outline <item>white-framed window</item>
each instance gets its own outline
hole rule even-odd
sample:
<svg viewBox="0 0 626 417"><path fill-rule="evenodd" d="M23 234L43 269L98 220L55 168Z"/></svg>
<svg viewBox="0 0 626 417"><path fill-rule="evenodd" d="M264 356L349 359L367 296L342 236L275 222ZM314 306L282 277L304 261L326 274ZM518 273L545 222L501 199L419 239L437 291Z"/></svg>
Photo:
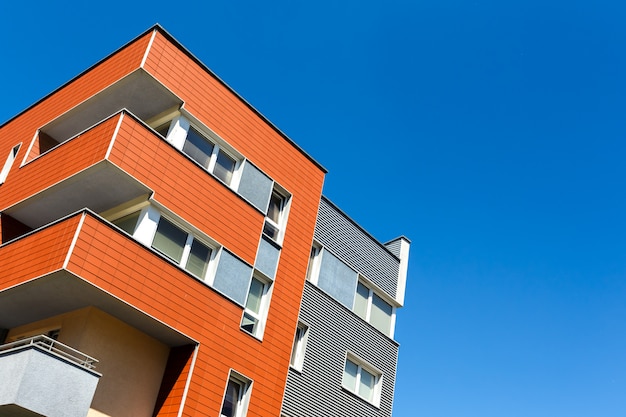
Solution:
<svg viewBox="0 0 626 417"><path fill-rule="evenodd" d="M220 413L220 417L243 417L246 415L251 391L252 381L244 376L236 372L231 370L226 386Z"/></svg>
<svg viewBox="0 0 626 417"><path fill-rule="evenodd" d="M157 228L152 241L151 247L169 258L180 265L186 270L197 277L204 280L212 254L212 248L194 237L194 235L182 229L166 218L161 216L158 223Z"/></svg>
<svg viewBox="0 0 626 417"><path fill-rule="evenodd" d="M382 382L382 373L378 370L352 354L348 353L346 357L341 387L378 407L380 403L380 394Z"/></svg>
<svg viewBox="0 0 626 417"><path fill-rule="evenodd" d="M387 302L374 291L360 281L358 281L353 308L354 313L369 323L378 330L387 335L391 335L394 313L394 309L392 305Z"/></svg>
<svg viewBox="0 0 626 417"><path fill-rule="evenodd" d="M205 280L211 261L215 258L217 250L213 245L208 244L162 215L158 211L148 207L142 210L131 213L112 221L112 223L129 234L168 258L196 277ZM142 225L144 230L139 231ZM151 222L153 227L149 227Z"/></svg>
<svg viewBox="0 0 626 417"><path fill-rule="evenodd" d="M270 199L264 225L263 232L265 236L280 244L284 236L284 231L286 224L289 202L288 194L284 191L279 189L275 186Z"/></svg>
<svg viewBox="0 0 626 417"><path fill-rule="evenodd" d="M290 365L295 369L301 372L303 368L304 361L304 357L308 340L309 327L305 323L299 322L296 331L294 338L294 342L290 361Z"/></svg>
<svg viewBox="0 0 626 417"><path fill-rule="evenodd" d="M249 289L243 313L241 324L240 328L258 338L262 336L264 330L268 307L271 289L271 282L268 281L255 274L251 280Z"/></svg>
<svg viewBox="0 0 626 417"><path fill-rule="evenodd" d="M5 182L9 172L15 160L19 150L21 146L21 143L11 149L0 174L0 184L3 184Z"/></svg>
<svg viewBox="0 0 626 417"><path fill-rule="evenodd" d="M239 156L232 150L228 149L224 141L219 138L205 127L200 127L200 124L192 124L189 119L183 116L177 116L172 120L155 127L155 130L167 140L193 160L228 186L235 187L235 176L243 158Z"/></svg>

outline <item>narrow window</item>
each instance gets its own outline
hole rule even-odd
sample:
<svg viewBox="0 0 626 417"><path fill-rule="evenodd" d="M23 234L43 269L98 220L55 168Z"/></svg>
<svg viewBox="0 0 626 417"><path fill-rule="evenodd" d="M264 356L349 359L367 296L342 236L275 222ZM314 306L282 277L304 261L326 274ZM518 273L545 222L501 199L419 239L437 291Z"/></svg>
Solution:
<svg viewBox="0 0 626 417"><path fill-rule="evenodd" d="M357 286L357 290L354 305L354 312L360 317L365 320L367 320L367 316L369 299L369 289L361 283L359 282Z"/></svg>
<svg viewBox="0 0 626 417"><path fill-rule="evenodd" d="M249 400L251 384L250 380L232 371L226 387L220 414L220 417L245 417Z"/></svg>
<svg viewBox="0 0 626 417"><path fill-rule="evenodd" d="M387 335L391 335L391 326L393 314L393 306L387 302L380 296L359 281L357 288L353 308L353 312L369 323L378 330Z"/></svg>
<svg viewBox="0 0 626 417"><path fill-rule="evenodd" d="M213 171L214 175L220 179L227 184L230 184L234 173L236 164L236 160L220 150L218 153L216 163Z"/></svg>
<svg viewBox="0 0 626 417"><path fill-rule="evenodd" d="M161 217L151 246L178 263L180 263L182 257L188 234L173 224L165 218Z"/></svg>
<svg viewBox="0 0 626 417"><path fill-rule="evenodd" d="M276 187L271 195L265 220L263 232L267 237L280 244L281 242L285 227L288 198L283 193L276 190Z"/></svg>
<svg viewBox="0 0 626 417"><path fill-rule="evenodd" d="M391 320L393 311L393 307L382 299L381 297L374 293L372 297L372 305L370 313L370 323L377 329L385 334L389 334L390 332Z"/></svg>
<svg viewBox="0 0 626 417"><path fill-rule="evenodd" d="M290 363L291 366L301 372L303 368L304 358L305 352L308 339L308 327L306 324L299 322L296 330Z"/></svg>
<svg viewBox="0 0 626 417"><path fill-rule="evenodd" d="M207 270L211 254L211 249L207 246L195 239L194 239L191 245L189 256L186 263L185 269L196 276L200 278L204 278Z"/></svg>
<svg viewBox="0 0 626 417"><path fill-rule="evenodd" d="M262 333L266 312L267 296L269 284L254 276L251 281L241 324L241 328L251 334L258 337Z"/></svg>
<svg viewBox="0 0 626 417"><path fill-rule="evenodd" d="M12 148L3 167L2 171L0 171L0 184L4 183L13 164L16 158L18 152L20 148L21 144L18 144Z"/></svg>
<svg viewBox="0 0 626 417"><path fill-rule="evenodd" d="M186 140L183 146L183 152L197 162L206 169L208 170L212 153L213 153L214 145L210 142L195 129L190 126Z"/></svg>

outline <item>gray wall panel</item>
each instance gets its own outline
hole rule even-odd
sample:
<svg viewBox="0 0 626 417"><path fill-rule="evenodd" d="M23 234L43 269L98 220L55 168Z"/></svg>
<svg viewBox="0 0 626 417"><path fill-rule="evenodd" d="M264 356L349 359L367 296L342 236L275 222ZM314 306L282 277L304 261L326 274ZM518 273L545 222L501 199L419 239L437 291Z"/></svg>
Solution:
<svg viewBox="0 0 626 417"><path fill-rule="evenodd" d="M396 297L399 266L399 259L382 245L359 227L326 199L322 198L319 209L315 232L315 239L329 249L344 261L378 286L389 295L394 298Z"/></svg>
<svg viewBox="0 0 626 417"><path fill-rule="evenodd" d="M291 417L318 417L322 416L345 417L391 417L398 350L397 343L381 334L325 293L307 281L299 319L309 325L309 333L302 372L290 369L288 376L283 408L284 415ZM346 352L352 352L383 372L380 409L343 389L341 385Z"/></svg>

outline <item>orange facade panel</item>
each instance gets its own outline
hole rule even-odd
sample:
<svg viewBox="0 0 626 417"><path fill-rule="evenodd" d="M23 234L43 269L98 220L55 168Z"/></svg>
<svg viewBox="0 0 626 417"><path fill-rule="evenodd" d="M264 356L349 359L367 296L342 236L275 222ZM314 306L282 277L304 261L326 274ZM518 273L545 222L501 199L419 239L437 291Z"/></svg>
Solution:
<svg viewBox="0 0 626 417"><path fill-rule="evenodd" d="M7 185L20 183L19 187L15 186L4 189L0 196L0 208L6 208L25 198L45 189L104 159L110 142L113 136L119 117L113 117L80 135L63 143L55 148L15 170L7 181Z"/></svg>
<svg viewBox="0 0 626 417"><path fill-rule="evenodd" d="M281 392L285 386L288 352L273 349L271 344L259 341L240 329L241 307L217 293L176 266L91 215L86 216L67 266L69 271L120 298L149 315L158 319L198 341L200 345L191 383L190 398L194 397L198 410L210 410L209 415L217 415L230 369L234 368L255 381L250 406L250 415L267 415L258 410L272 410L272 415L279 415L281 396L277 396L275 392ZM264 336L271 339L273 335L269 329ZM281 302L275 293L272 302Z"/></svg>
<svg viewBox="0 0 626 417"><path fill-rule="evenodd" d="M147 49L150 38L150 32L132 42L74 79L0 127L0 155L8 154L9 149L17 144L23 143L18 156L19 162L23 159L30 143L38 129L82 102L139 67ZM24 199L29 194L23 193L18 199ZM17 171L19 164L15 163L12 170Z"/></svg>
<svg viewBox="0 0 626 417"><path fill-rule="evenodd" d="M110 155L111 161L154 191L153 198L251 264L254 263L258 242L263 226L264 216L230 189L212 176L141 123L129 116L125 116Z"/></svg>
<svg viewBox="0 0 626 417"><path fill-rule="evenodd" d="M37 232L0 246L0 287L0 291L61 269L67 256L80 219L76 216L45 228Z"/></svg>

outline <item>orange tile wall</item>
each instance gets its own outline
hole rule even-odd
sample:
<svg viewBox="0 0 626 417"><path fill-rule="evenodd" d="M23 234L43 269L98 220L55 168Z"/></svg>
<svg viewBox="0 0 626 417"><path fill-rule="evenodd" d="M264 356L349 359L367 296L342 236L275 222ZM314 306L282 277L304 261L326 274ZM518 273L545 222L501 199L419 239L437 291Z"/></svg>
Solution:
<svg viewBox="0 0 626 417"><path fill-rule="evenodd" d="M56 148L23 166L18 170L12 172L6 183L7 187L0 192L0 208L7 208L25 198L49 187L98 162L103 160L120 116L111 118L99 125L79 136L62 144Z"/></svg>
<svg viewBox="0 0 626 417"><path fill-rule="evenodd" d="M217 415L220 408L228 372L232 367L255 381L249 412L250 416L277 416L279 412L286 369L282 368L282 358L285 354L284 350L277 351L240 330L241 308L169 262L91 215L87 215L69 261L67 269L152 316L197 339L200 345L188 397L189 415Z"/></svg>
<svg viewBox="0 0 626 417"><path fill-rule="evenodd" d="M265 217L230 189L150 130L127 114L121 126L110 156L111 161L155 191L154 199L161 203L252 265L254 261L259 238Z"/></svg>
<svg viewBox="0 0 626 417"><path fill-rule="evenodd" d="M22 238L0 247L0 291L27 281L61 269L68 254L70 245L75 234L79 220L79 216L75 216L69 219L46 228L36 233Z"/></svg>
<svg viewBox="0 0 626 417"><path fill-rule="evenodd" d="M139 68L149 42L151 33L146 33L70 82L39 102L35 104L0 127L0 163L2 165L11 148L20 143L22 144L14 164L5 184L16 181L13 178L15 172L19 170L22 161L37 130L46 124L134 70ZM20 195L15 200L20 200L29 195L30 191L17 191ZM0 192L0 198L4 193L4 183ZM0 210L6 208L4 204L0 204Z"/></svg>
<svg viewBox="0 0 626 417"><path fill-rule="evenodd" d="M272 405L267 404L267 415L278 415L289 359L306 272L324 175L323 171L298 149L292 145L214 77L187 55L164 35L159 33L152 45L144 68L185 101L185 108L292 194L291 208L264 337L262 345L264 350L271 351L278 355L274 364L263 361L260 366L267 367L264 378L275 383L276 394L272 397Z"/></svg>
<svg viewBox="0 0 626 417"><path fill-rule="evenodd" d="M200 346L184 415L218 415L228 372L232 367L255 381L248 416L278 416L284 388L324 175L322 170L167 37L158 32L144 68L183 99L188 110L292 194L291 207L263 342L239 330L242 309L173 265L92 217L87 216L68 269L199 341ZM263 216L228 189L129 117L125 119L109 159L153 189L157 200L249 262L253 262L262 228ZM0 188L0 210L69 175L89 163L83 152L89 148L89 155L102 155L106 140L81 143L82 137L65 144L26 166L18 168L30 142L38 128L135 69L139 66L152 35L148 32L56 92L0 128L0 158L19 142L24 143L6 183ZM8 272L19 277L39 253L35 255L4 252L19 258ZM42 245L55 246L56 241L40 241L40 236L52 233L45 229L28 238L35 249ZM113 123L97 126L103 138L110 134ZM169 411L173 410L175 401L169 399ZM22 240L0 248L4 251Z"/></svg>

